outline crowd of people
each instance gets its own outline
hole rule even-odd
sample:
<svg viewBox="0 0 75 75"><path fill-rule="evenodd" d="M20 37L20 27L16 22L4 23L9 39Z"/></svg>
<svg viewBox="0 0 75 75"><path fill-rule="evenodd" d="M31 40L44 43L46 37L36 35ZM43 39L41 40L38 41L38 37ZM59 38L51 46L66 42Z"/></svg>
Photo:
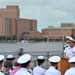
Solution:
<svg viewBox="0 0 75 75"><path fill-rule="evenodd" d="M50 56L48 60L49 62L49 68L47 69L43 68L43 65L45 61L45 56L43 56L41 55L36 58L37 64L37 66L33 67L33 69L30 68L30 64L32 56L29 54L24 54L22 55L17 58L16 58L12 55L7 55L6 60L4 56L5 55L0 55L0 75L63 75L60 73L62 72L57 69L57 68L59 61L60 63L61 57L56 55ZM64 50L64 58L67 59L68 59L68 61L71 65L71 67L65 71L64 75L75 75L75 40L71 37L66 36L66 41L67 45Z"/></svg>

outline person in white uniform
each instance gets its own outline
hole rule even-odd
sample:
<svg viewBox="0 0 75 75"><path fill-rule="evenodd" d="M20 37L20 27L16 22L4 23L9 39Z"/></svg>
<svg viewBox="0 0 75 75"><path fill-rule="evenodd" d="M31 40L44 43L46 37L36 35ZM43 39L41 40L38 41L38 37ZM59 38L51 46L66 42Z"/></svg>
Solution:
<svg viewBox="0 0 75 75"><path fill-rule="evenodd" d="M15 60L16 60L14 56L15 55L9 54L11 55L7 55L6 60L11 61L13 65L13 69L14 68Z"/></svg>
<svg viewBox="0 0 75 75"><path fill-rule="evenodd" d="M70 69L67 70L64 75L75 75L75 56L71 58L67 61L71 64L71 65Z"/></svg>
<svg viewBox="0 0 75 75"><path fill-rule="evenodd" d="M37 61L38 64L37 65L33 70L33 75L44 75L44 74L46 70L46 68L45 70L42 66L45 61L45 57L43 56L38 56Z"/></svg>
<svg viewBox="0 0 75 75"><path fill-rule="evenodd" d="M0 55L0 75L6 75L2 73L1 70L4 58L4 55Z"/></svg>
<svg viewBox="0 0 75 75"><path fill-rule="evenodd" d="M17 61L21 66L21 69L14 74L15 75L32 75L28 70L30 66L31 55L29 54L25 54L21 56L20 56Z"/></svg>
<svg viewBox="0 0 75 75"><path fill-rule="evenodd" d="M58 56L51 56L49 59L50 65L49 69L45 72L45 75L61 75L61 72L60 71L56 69L58 62L62 59Z"/></svg>
<svg viewBox="0 0 75 75"><path fill-rule="evenodd" d="M7 54L6 61L10 61L13 65L13 67L9 70L10 72L10 74L15 67L14 64L15 64L15 60L16 60L14 56L15 55L10 54L8 56Z"/></svg>
<svg viewBox="0 0 75 75"><path fill-rule="evenodd" d="M64 50L64 58L69 59L75 56L75 41L72 37L66 36L66 42L68 46L68 48L67 46Z"/></svg>

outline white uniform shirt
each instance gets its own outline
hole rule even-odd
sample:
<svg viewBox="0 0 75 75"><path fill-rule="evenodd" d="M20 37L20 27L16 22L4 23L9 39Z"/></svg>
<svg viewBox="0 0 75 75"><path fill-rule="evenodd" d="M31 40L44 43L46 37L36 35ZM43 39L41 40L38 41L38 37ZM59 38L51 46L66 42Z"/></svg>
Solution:
<svg viewBox="0 0 75 75"><path fill-rule="evenodd" d="M66 57L71 58L74 56L75 56L75 46L72 48L66 48L64 51L65 54L66 52Z"/></svg>
<svg viewBox="0 0 75 75"><path fill-rule="evenodd" d="M75 75L75 67L72 67L66 71L64 75Z"/></svg>
<svg viewBox="0 0 75 75"><path fill-rule="evenodd" d="M22 68L13 75L32 75L31 72L30 74L26 68Z"/></svg>
<svg viewBox="0 0 75 75"><path fill-rule="evenodd" d="M61 75L61 72L59 70L55 69L55 67L54 66L50 66L50 67L45 73L45 75Z"/></svg>
<svg viewBox="0 0 75 75"><path fill-rule="evenodd" d="M1 75L6 75L1 72L0 73L0 74Z"/></svg>
<svg viewBox="0 0 75 75"><path fill-rule="evenodd" d="M36 66L33 70L33 75L44 75L44 74L46 70L47 69L45 69L40 66Z"/></svg>

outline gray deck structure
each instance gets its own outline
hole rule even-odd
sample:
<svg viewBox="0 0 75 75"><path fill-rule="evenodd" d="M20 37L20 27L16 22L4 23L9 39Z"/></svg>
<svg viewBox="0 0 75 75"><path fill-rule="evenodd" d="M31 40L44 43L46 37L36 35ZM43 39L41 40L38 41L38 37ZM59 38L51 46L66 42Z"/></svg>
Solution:
<svg viewBox="0 0 75 75"><path fill-rule="evenodd" d="M26 44L20 43L0 43L0 54L6 55L5 56L5 58L8 54L12 54L16 57L18 57L18 53L20 52L20 49L23 49L23 54L28 53L32 55L32 63L33 63L31 67L36 66L37 62L36 63L37 56L41 55L45 56L46 60L45 64L45 68L48 67L48 58L53 55L59 55L61 57L63 56L61 55L63 51L62 48L63 50L62 46L63 48L62 42L41 42L39 43L30 43Z"/></svg>

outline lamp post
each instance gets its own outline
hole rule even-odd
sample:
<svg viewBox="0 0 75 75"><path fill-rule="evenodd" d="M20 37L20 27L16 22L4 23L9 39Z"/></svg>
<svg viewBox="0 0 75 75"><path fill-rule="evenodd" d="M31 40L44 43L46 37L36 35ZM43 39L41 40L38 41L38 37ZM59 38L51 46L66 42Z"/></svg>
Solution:
<svg viewBox="0 0 75 75"><path fill-rule="evenodd" d="M61 51L60 55L63 59L64 55L64 50L63 52L64 48L64 26L62 29L62 53Z"/></svg>
<svg viewBox="0 0 75 75"><path fill-rule="evenodd" d="M63 26L62 33L62 48L64 51L64 28Z"/></svg>

